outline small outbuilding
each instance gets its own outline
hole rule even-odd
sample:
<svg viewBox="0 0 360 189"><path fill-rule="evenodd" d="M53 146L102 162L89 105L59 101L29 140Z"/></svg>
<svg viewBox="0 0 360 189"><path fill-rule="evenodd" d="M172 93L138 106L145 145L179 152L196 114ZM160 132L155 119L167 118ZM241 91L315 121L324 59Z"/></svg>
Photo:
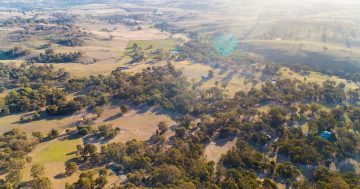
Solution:
<svg viewBox="0 0 360 189"><path fill-rule="evenodd" d="M332 133L328 131L324 131L320 133L320 137L321 137L326 140L329 140L331 138L332 134Z"/></svg>

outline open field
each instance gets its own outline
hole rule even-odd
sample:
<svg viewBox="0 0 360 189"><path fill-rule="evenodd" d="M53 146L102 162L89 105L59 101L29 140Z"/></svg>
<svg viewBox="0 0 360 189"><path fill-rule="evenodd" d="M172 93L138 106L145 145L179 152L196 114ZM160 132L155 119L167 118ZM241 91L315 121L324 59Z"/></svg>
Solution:
<svg viewBox="0 0 360 189"><path fill-rule="evenodd" d="M169 34L150 27L144 27L140 30L133 30L125 25L123 24L109 24L102 22L92 20L88 22L79 22L70 31L83 34L87 34L83 37L84 44L80 46L63 46L56 44L52 44L51 48L57 53L67 53L80 51L84 53L84 57L79 61L84 64L74 63L63 63L53 64L57 68L65 68L65 70L70 72L72 76L79 77L83 77L92 75L105 74L109 73L118 67L125 66L131 60L123 55L131 41L136 41L140 44L152 44L156 48L167 50L171 49L175 46L175 42L171 39ZM25 26L35 31L33 35L27 34L27 37L19 41L11 38L17 32L22 33L26 31L25 27L10 26L5 29L0 31L0 40L4 42L0 44L0 51L4 51L16 46L20 46L31 51L30 55L19 60L1 60L1 62L14 61L22 62L22 59L37 55L45 51L42 46L70 32L69 28L64 31L60 28L53 29L52 31L41 31L35 30L30 26ZM52 27L49 23L47 26Z"/></svg>
<svg viewBox="0 0 360 189"><path fill-rule="evenodd" d="M27 133L29 133L29 135L33 132L37 131L45 133L47 133L52 129L58 129L63 130L68 127L72 125L71 124L79 118L75 115L71 116L47 117L44 119L39 120L26 123L20 123L20 118L22 114L15 114L13 115L5 116L0 118L0 133L3 133L10 130L14 128L18 128Z"/></svg>
<svg viewBox="0 0 360 189"><path fill-rule="evenodd" d="M169 126L173 126L176 123L172 120L178 115L163 110L160 108L152 108L144 106L135 108L131 110L123 116L119 116L120 110L119 106L109 106L105 108L105 112L96 121L96 126L107 124L110 124L123 130L112 142L125 142L132 139L144 141L150 138L154 134L157 129L157 124L162 121L166 122ZM75 122L81 120L83 115L87 113L79 113L71 116L57 117L50 117L36 121L25 123L19 123L20 117L22 115L13 115L2 117L0 119L0 134L15 128L19 128L23 131L30 134L36 131L44 133L48 133L52 129L57 129L62 131L73 126Z"/></svg>
<svg viewBox="0 0 360 189"><path fill-rule="evenodd" d="M342 44L336 43L327 43L314 41L294 40L289 40L277 39L275 40L244 40L239 42L240 49L246 50L254 50L255 53L261 49L266 50L267 48L277 50L281 53L282 52L286 52L295 56L305 56L307 52L308 57L312 53L316 53L320 55L334 57L334 61L339 61L343 60L345 61L352 62L351 61L359 63L357 60L360 58L360 46L347 47ZM322 59L316 59L312 58L317 61ZM296 59L293 60L296 61Z"/></svg>
<svg viewBox="0 0 360 189"><path fill-rule="evenodd" d="M125 71L133 72L140 71L145 68L153 65L139 64L129 64L131 59L124 53L136 42L143 49L147 49L150 45L154 45L153 46L152 50L161 49L165 51L169 51L175 47L175 41L172 39L162 39L158 40L142 40L122 41L118 41L125 46L120 47L116 45L116 40L106 43L106 47L101 41L93 40L98 42L95 43L103 44L103 46L95 44L92 44L94 46L86 46L77 48L87 53L85 55L97 60L89 64L67 63L53 64L57 68L63 68L70 73L73 77L86 77L92 75L96 75L101 74L105 75L110 73L114 70L119 67L126 67L130 69ZM72 48L61 48L60 50L67 52L71 51ZM145 50L147 55L150 54L150 49ZM161 63L157 63L157 65L161 65Z"/></svg>
<svg viewBox="0 0 360 189"><path fill-rule="evenodd" d="M230 96L234 95L237 91L249 91L253 87L260 88L263 82L258 82L255 86L250 82L246 82L246 78L244 75L235 73L233 75L231 71L224 71L217 69L211 67L203 64L187 62L187 61L180 62L174 63L175 67L183 72L184 76L191 82L200 82L202 79L202 77L206 77L210 69L214 71L214 77L209 80L204 81L200 88L206 89L215 86L215 81L218 81L220 83L224 82L227 84L224 92ZM319 83L323 83L327 80L334 81L339 84L340 83L346 84L346 89L355 89L359 88L359 85L353 82L334 76L330 76L323 74L311 71L309 75L303 76L285 67L280 67L280 75L278 79L298 79L302 81ZM256 79L260 79L261 73L253 73Z"/></svg>
<svg viewBox="0 0 360 189"><path fill-rule="evenodd" d="M109 141L104 141L105 143L120 142L124 143L134 139L141 141L147 140L154 134L157 129L157 124L162 121L166 122L169 126L173 126L176 123L172 120L177 116L175 114L171 114L158 108L152 108L144 106L133 109L122 116L119 116L120 110L117 106L110 106L105 108L104 114L96 120L95 126L98 126L108 124L121 128L121 132L113 139ZM62 189L66 182L71 183L76 181L80 172L68 177L64 177L63 174L65 169L64 164L67 161L77 157L75 153L76 149L76 145L84 143L91 143L104 144L103 142L91 141L80 139L68 139L65 137L60 137L62 138L39 144L36 148L30 155L32 158L32 163L28 164L24 170L24 179L29 181L30 168L33 163L39 163L44 165L46 170L46 174L50 179L55 189ZM43 124L49 126L45 129L57 128L55 124L60 124L62 129L65 125L65 121L59 122L48 121L46 122L38 121L22 126L17 126L14 123L14 127L22 127L20 128L30 134L33 131L44 131L40 128ZM109 179L109 185L119 181L117 177L111 172ZM71 117L73 118L66 121L70 122L76 120L80 115ZM166 134L170 137L173 133ZM11 127L4 127L3 129L8 129ZM16 115L13 119L19 118ZM1 121L6 120L2 118Z"/></svg>
<svg viewBox="0 0 360 189"><path fill-rule="evenodd" d="M32 163L28 164L24 171L24 180L30 179L29 174L30 176L30 170L33 163L39 163L45 166L45 173L50 179L53 185L54 189L60 189L64 187L66 182L71 183L75 182L77 180L79 173L74 174L69 177L64 177L63 174L65 171L65 167L64 163L69 160L76 157L75 150L76 152L76 145L82 144L82 139L76 139L70 140L62 138L63 139L57 139L47 142L38 145L36 149L29 155L32 157Z"/></svg>
<svg viewBox="0 0 360 189"><path fill-rule="evenodd" d="M161 40L133 40L129 41L128 46L127 44L127 49L132 48L135 42L139 47L146 50L144 51L148 53L151 49L162 49L165 51L169 51L173 49L175 47L176 43L173 39L165 39ZM152 48L150 49L147 47L152 46Z"/></svg>
<svg viewBox="0 0 360 189"><path fill-rule="evenodd" d="M305 76L303 76L284 67L283 66L280 70L280 78L283 79L298 79L302 81L318 83L322 83L328 80L336 82L337 84L342 83L344 83L347 89L356 89L360 86L355 83L335 76L331 76L315 72L310 72L310 74Z"/></svg>
<svg viewBox="0 0 360 189"><path fill-rule="evenodd" d="M210 143L208 146L206 146L204 154L205 158L209 161L213 161L216 163L220 160L221 156L225 154L234 147L236 143L236 139L234 139L230 141L219 141Z"/></svg>
<svg viewBox="0 0 360 189"><path fill-rule="evenodd" d="M216 81L220 83L226 83L225 92L227 94L230 96L234 95L237 91L248 91L253 87L251 83L245 84L245 77L240 74L234 74L230 71L224 71L219 69L215 69L207 65L197 63L193 63L186 61L181 62L177 62L173 65L178 69L182 71L184 76L191 82L201 82L202 84L200 87L204 89L208 89L215 86ZM201 80L207 76L210 70L214 71L214 77L206 80ZM259 86L261 85L256 85Z"/></svg>
<svg viewBox="0 0 360 189"><path fill-rule="evenodd" d="M28 164L25 168L23 172L24 180L30 180L30 173L31 165L37 163L41 164L45 166L45 173L50 179L52 183L52 187L55 189L63 189L66 183L73 183L77 181L79 176L81 172L81 168L78 172L70 176L64 176L65 168L65 162L73 159L77 157L75 151L76 153L76 145L84 143L81 138L77 139L69 139L62 137L62 138L43 143L38 145L37 148L28 156L32 157L32 162ZM107 186L110 186L118 182L118 177L114 173L110 172L108 178L108 182ZM96 169L91 169L91 171L96 171Z"/></svg>
<svg viewBox="0 0 360 189"><path fill-rule="evenodd" d="M162 110L161 108L153 108L146 106L136 107L132 109L127 113L120 117L120 110L119 106L107 106L104 112L96 121L96 126L100 126L105 124L109 124L114 127L118 127L122 130L116 137L108 142L120 142L124 143L130 140L135 139L141 141L145 141L149 139L155 132L158 128L157 126L159 122L166 122L170 127L175 125L174 119L178 116L176 114Z"/></svg>

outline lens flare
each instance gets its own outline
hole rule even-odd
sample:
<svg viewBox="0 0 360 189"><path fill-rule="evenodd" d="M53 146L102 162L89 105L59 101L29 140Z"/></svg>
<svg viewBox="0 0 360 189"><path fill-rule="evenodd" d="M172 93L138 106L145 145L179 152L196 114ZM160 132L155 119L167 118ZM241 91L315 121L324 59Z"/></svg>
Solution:
<svg viewBox="0 0 360 189"><path fill-rule="evenodd" d="M213 46L216 51L223 56L227 57L233 54L237 47L238 46L237 39L234 35L228 34L223 34L225 33L218 35L213 39Z"/></svg>

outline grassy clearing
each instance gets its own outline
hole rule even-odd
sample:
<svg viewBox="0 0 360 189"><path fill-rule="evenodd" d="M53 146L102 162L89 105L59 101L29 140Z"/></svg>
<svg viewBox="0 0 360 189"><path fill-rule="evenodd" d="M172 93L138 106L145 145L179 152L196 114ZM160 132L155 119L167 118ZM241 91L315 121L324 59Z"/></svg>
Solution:
<svg viewBox="0 0 360 189"><path fill-rule="evenodd" d="M14 114L16 115L11 115L3 117L0 117L0 133L3 133L10 130L14 128L18 128L25 132L30 134L35 131L37 131L45 133L49 132L52 129L63 129L71 125L74 121L78 119L76 115L72 116L52 116L47 117L44 119L36 121L34 121L26 123L19 123L20 117L24 114Z"/></svg>
<svg viewBox="0 0 360 189"><path fill-rule="evenodd" d="M176 68L182 71L184 76L190 81L194 80L196 82L200 81L202 76L206 76L208 74L209 70L213 70L213 68L209 66L203 64L193 63L186 61L182 61L184 62L177 62L173 64Z"/></svg>
<svg viewBox="0 0 360 189"><path fill-rule="evenodd" d="M88 77L92 75L98 75L100 74L105 75L110 74L112 70L114 70L119 67L123 66L126 64L123 62L117 62L113 61L115 62L100 62L93 64L86 64L70 63L58 64L54 64L54 67L59 69L62 68L69 72L72 77Z"/></svg>
<svg viewBox="0 0 360 189"><path fill-rule="evenodd" d="M192 63L187 61L177 62L173 65L178 69L182 71L184 76L191 82L198 82L202 80L202 77L207 77L209 70L214 70L214 78L204 81L200 88L204 89L208 89L215 86L215 82L217 81L221 84L223 82L227 84L225 90L225 94L232 96L239 91L248 91L254 86L250 83L245 83L245 77L239 74L235 74L230 77L231 71L227 71L223 72L222 71L203 64L196 63ZM260 87L260 82L259 84L254 87Z"/></svg>
<svg viewBox="0 0 360 189"><path fill-rule="evenodd" d="M259 81L257 85L253 86L252 82L245 83L246 78L240 74L235 74L230 77L231 71L227 71L223 72L206 65L184 61L185 62L177 62L173 65L178 69L182 71L184 76L191 82L197 82L201 81L202 77L206 77L210 69L214 71L214 77L209 80L204 81L200 88L207 89L215 86L215 82L217 81L220 83L224 82L227 84L225 90L225 94L230 96L234 95L237 91L249 91L253 87L254 87L259 89L263 83ZM330 76L326 75L316 72L310 72L310 74L306 76L303 76L285 67L280 68L280 75L279 79L298 79L302 81L311 82L321 84L327 80L334 81L337 83L343 83L346 85L346 89L355 89L360 87L356 83L334 76ZM261 76L261 73L253 73L257 77L255 78L259 80Z"/></svg>
<svg viewBox="0 0 360 189"><path fill-rule="evenodd" d="M175 123L172 119L177 116L158 108L153 108L145 106L135 107L123 116L119 116L120 110L118 105L109 106L105 107L104 113L95 121L95 127L106 124L110 124L116 127L120 127L121 131L115 138L108 142L120 142L124 143L133 139L144 141L150 138L154 134L157 129L157 124L162 121L165 121L169 126L173 126ZM46 170L46 174L51 180L53 184L53 188L58 189L64 188L65 183L75 183L81 171L69 177L64 177L63 175L65 168L64 163L69 160L77 157L75 153L76 149L76 145L83 143L82 139L67 140L69 139L60 139L62 138L39 144L36 148L30 155L32 158L32 163L27 165L23 172L24 174L24 180L30 180L30 170L33 163L39 163L44 165ZM117 176L112 173L109 177L109 185L119 181ZM76 120L77 116L76 115L72 117L72 121ZM47 125L52 125L50 121ZM169 132L169 135L174 134ZM33 127L34 131L37 129Z"/></svg>
<svg viewBox="0 0 360 189"><path fill-rule="evenodd" d="M304 51L310 52L314 52L331 56L335 58L342 59L349 59L358 60L360 57L360 48L355 46L356 47L348 48L343 45L345 44L331 43L325 43L314 41L306 41L296 40L298 41L290 40L245 40L240 42L242 44L250 44L270 48L277 49L291 53L295 54Z"/></svg>
<svg viewBox="0 0 360 189"><path fill-rule="evenodd" d="M138 72L152 65L143 64L143 63L131 65L127 63L130 62L131 58L122 54L124 49L126 52L126 48L132 47L135 42L145 51L145 54L150 54L150 51L153 51L157 49L163 49L164 51L168 51L174 48L176 43L173 39L161 39L159 40L147 40L131 41L128 43L124 41L108 41L109 45L105 45L100 41L93 40L86 46L79 48L86 52L86 56L90 57L90 59L96 59L97 61L90 64L69 63L59 64L53 64L57 68L63 68L70 73L73 77L87 77L91 75L97 75L101 74L105 75L110 74L114 70L119 67L126 67L130 68L127 72ZM67 52L72 51L73 48L66 47L62 47L57 51L62 52ZM153 48L145 50L148 46L153 45ZM102 46L97 46L95 49L95 45L100 45L98 44L102 44ZM161 66L162 62L156 64ZM116 42L121 46L117 46Z"/></svg>
<svg viewBox="0 0 360 189"><path fill-rule="evenodd" d="M76 151L76 145L81 144L83 140L79 139L69 140L65 139L67 140L58 140L49 144L45 146L41 149L41 146L40 148L37 152L33 154L34 162L43 164L57 162L64 162L72 158L76 158L76 155L71 153L75 151Z"/></svg>
<svg viewBox="0 0 360 189"><path fill-rule="evenodd" d="M225 154L235 146L237 138L233 140L229 141L218 141L217 143L213 142L211 143L205 148L204 155L207 161L213 161L216 163L218 162L223 154Z"/></svg>
<svg viewBox="0 0 360 189"><path fill-rule="evenodd" d="M339 78L335 76L330 76L326 75L316 72L310 72L310 74L306 76L303 76L297 73L292 71L289 68L283 67L280 70L280 79L298 79L302 81L311 82L317 83L320 84L328 80L333 81L339 84L339 83L343 83L346 85L346 89L354 89L359 88L357 84L353 82L348 81L344 79Z"/></svg>
<svg viewBox="0 0 360 189"><path fill-rule="evenodd" d="M151 44L153 48L151 49L145 50L148 51L155 49L162 49L165 51L169 51L175 47L176 43L176 41L172 39L164 39L162 40L135 40L129 41L127 48L128 49L132 48L134 44L135 43L139 45L143 50L147 49Z"/></svg>
<svg viewBox="0 0 360 189"><path fill-rule="evenodd" d="M112 140L109 142L120 142L124 143L130 140L134 139L142 141L148 140L155 132L157 128L158 123L162 121L166 122L169 126L173 126L175 123L173 119L177 115L163 110L159 108L152 108L145 106L137 107L131 110L127 113L120 117L120 108L117 106L109 106L105 108L104 114L95 122L97 126L108 124L112 125L112 126L121 128L121 132Z"/></svg>
<svg viewBox="0 0 360 189"><path fill-rule="evenodd" d="M45 166L45 173L51 181L54 189L60 189L64 188L66 182L71 183L75 182L77 180L79 173L77 173L69 177L64 177L63 174L65 170L64 163L69 160L76 157L74 153L76 150L76 145L82 144L82 139L66 140L57 139L55 140L40 144L37 147L30 155L32 158L32 163L27 165L23 172L24 176L24 180L30 180L30 170L33 163L39 163Z"/></svg>

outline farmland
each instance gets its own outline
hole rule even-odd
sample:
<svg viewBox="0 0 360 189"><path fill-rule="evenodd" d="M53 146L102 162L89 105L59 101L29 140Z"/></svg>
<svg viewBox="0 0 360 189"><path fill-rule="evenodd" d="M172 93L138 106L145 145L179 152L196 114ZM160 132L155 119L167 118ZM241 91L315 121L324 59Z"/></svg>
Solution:
<svg viewBox="0 0 360 189"><path fill-rule="evenodd" d="M357 2L323 2L319 0L310 7L306 3L274 1L220 1L216 0L195 2L174 0L128 1L124 2L108 0L95 4L86 0L77 1L25 2L0 2L0 99L0 187L57 189L84 188L306 188L354 188L359 185L359 167L360 41L360 17Z"/></svg>

